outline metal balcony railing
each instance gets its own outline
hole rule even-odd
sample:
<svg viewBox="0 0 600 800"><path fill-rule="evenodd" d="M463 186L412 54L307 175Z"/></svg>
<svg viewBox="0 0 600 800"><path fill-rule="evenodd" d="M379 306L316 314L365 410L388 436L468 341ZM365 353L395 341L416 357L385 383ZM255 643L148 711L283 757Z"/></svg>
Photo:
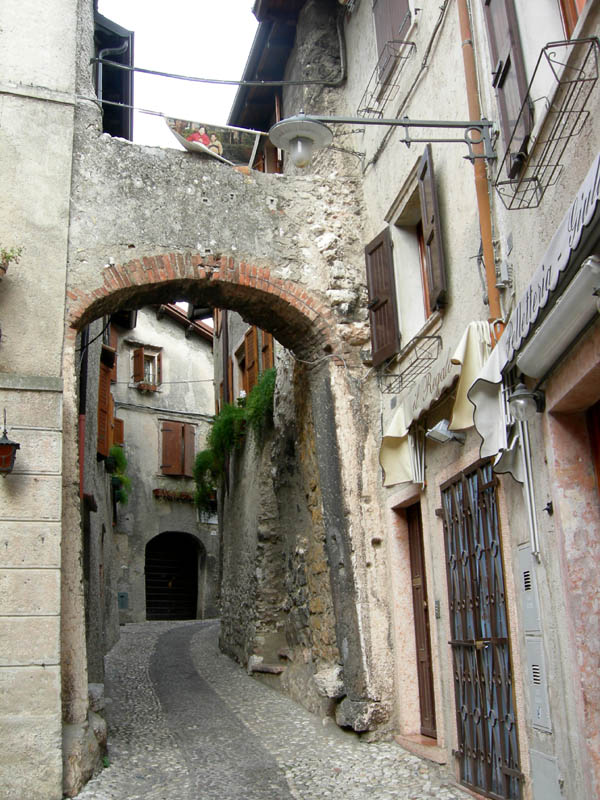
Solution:
<svg viewBox="0 0 600 800"><path fill-rule="evenodd" d="M392 373L385 368L379 376L379 385L382 393L399 394L414 384L420 376L427 372L438 357L442 344L441 336L436 335L416 336L401 350L396 360L401 366L401 371Z"/></svg>
<svg viewBox="0 0 600 800"><path fill-rule="evenodd" d="M407 60L416 52L416 46L413 42L396 40L390 40L385 45L368 83L357 109L357 116L365 118L382 118L388 103L395 100L400 86L400 77Z"/></svg>

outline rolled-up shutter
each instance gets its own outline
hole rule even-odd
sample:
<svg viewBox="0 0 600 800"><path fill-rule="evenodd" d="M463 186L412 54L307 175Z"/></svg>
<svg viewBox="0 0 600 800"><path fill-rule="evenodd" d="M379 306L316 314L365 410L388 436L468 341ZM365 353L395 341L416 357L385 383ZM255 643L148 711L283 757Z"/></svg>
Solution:
<svg viewBox="0 0 600 800"><path fill-rule="evenodd" d="M367 282L369 297L369 314L371 330L372 356L375 367L400 350L400 334L397 308L390 228L386 228L366 246L365 251Z"/></svg>
<svg viewBox="0 0 600 800"><path fill-rule="evenodd" d="M436 186L434 176L431 145L428 143L419 166L418 175L418 180L424 244L428 299L430 312L445 305L447 298L447 284Z"/></svg>

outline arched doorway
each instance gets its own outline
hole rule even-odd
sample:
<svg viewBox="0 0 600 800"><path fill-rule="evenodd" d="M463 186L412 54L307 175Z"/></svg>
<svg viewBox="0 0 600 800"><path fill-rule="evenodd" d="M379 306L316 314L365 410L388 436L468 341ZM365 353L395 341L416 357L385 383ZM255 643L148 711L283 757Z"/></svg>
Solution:
<svg viewBox="0 0 600 800"><path fill-rule="evenodd" d="M177 532L166 532L155 537L146 545L145 558L146 616L147 620L173 620L196 619L198 610L199 578L202 574L203 553L199 544L191 535Z"/></svg>

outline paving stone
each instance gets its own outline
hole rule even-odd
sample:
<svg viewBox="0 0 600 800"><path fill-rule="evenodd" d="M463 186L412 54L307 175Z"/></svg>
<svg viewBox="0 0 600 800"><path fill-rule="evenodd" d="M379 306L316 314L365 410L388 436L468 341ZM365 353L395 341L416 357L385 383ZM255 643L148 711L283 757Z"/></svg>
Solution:
<svg viewBox="0 0 600 800"><path fill-rule="evenodd" d="M422 760L391 742L367 743L306 711L284 695L265 686L218 650L218 621L154 622L123 626L120 641L106 658L106 700L109 731L109 765L78 794L78 800L263 800L318 800L343 796L345 800L429 800L467 800L471 797L454 785L437 765Z"/></svg>

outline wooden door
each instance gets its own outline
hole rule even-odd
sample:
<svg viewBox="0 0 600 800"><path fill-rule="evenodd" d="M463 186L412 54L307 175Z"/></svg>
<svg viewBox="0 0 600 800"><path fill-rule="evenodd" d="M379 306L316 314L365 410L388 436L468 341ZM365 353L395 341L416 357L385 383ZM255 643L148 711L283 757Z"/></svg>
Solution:
<svg viewBox="0 0 600 800"><path fill-rule="evenodd" d="M420 705L421 725L421 735L436 738L436 723L428 608L424 561L423 540L420 504L416 504L407 508L407 518L409 538L413 604L417 660L417 667Z"/></svg>

